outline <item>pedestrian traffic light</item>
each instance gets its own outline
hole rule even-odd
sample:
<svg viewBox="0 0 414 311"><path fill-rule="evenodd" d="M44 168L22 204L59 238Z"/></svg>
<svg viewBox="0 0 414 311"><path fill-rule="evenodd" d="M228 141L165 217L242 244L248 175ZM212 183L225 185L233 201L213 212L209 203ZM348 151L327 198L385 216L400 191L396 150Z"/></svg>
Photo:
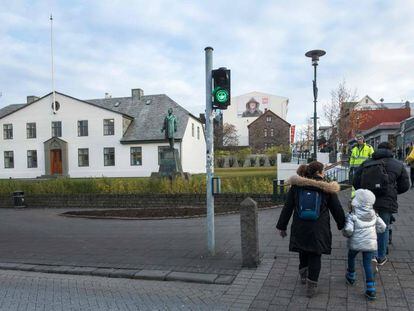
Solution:
<svg viewBox="0 0 414 311"><path fill-rule="evenodd" d="M212 71L213 87L213 109L219 109L223 110L227 108L230 104L230 70L224 67L220 67L220 68Z"/></svg>

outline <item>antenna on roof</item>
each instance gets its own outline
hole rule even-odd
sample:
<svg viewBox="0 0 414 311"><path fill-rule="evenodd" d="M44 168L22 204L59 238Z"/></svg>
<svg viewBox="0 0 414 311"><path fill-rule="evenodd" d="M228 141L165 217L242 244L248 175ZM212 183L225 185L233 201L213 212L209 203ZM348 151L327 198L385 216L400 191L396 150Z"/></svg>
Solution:
<svg viewBox="0 0 414 311"><path fill-rule="evenodd" d="M51 13L50 18L50 33L51 53L51 67L52 87L52 109L54 114L56 114L56 96L55 92L54 75L54 64L53 45L53 17Z"/></svg>

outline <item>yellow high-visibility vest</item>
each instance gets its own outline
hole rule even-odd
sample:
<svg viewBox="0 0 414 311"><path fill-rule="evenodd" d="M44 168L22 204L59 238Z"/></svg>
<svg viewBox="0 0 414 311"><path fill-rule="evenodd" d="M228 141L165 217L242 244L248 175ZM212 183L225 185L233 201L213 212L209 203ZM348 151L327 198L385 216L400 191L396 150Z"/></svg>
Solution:
<svg viewBox="0 0 414 311"><path fill-rule="evenodd" d="M353 167L358 167L366 160L372 157L372 155L374 151L373 147L365 143L361 146L357 145L352 149L351 153L350 162L350 166Z"/></svg>

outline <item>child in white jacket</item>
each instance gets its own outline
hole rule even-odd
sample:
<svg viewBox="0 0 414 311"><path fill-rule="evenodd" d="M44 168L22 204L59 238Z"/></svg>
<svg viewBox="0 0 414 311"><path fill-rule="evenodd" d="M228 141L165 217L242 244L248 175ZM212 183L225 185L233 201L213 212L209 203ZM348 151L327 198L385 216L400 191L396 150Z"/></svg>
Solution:
<svg viewBox="0 0 414 311"><path fill-rule="evenodd" d="M342 233L348 238L348 266L346 276L347 284L354 285L356 280L355 263L355 258L358 253L362 252L366 284L366 289L365 294L367 298L371 300L376 299L376 294L374 274L371 264L371 262L375 255L377 248L377 232L380 233L384 232L386 228L384 221L376 214L373 208L375 201L375 196L371 191L364 189L359 189L355 192L355 196L351 203L351 210L346 219L346 223Z"/></svg>

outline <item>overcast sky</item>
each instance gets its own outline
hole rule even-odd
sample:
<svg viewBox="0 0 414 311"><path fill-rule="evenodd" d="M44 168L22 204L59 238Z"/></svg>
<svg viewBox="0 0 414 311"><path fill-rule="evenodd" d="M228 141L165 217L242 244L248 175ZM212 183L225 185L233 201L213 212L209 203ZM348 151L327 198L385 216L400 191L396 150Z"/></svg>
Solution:
<svg viewBox="0 0 414 311"><path fill-rule="evenodd" d="M327 53L320 61L318 68L319 112L322 116L322 105L330 100L330 91L345 79L349 88L355 88L360 97L367 94L377 101L382 97L388 102L414 101L414 1L407 0L381 1L358 0L330 1L278 1L274 0L262 1L163 1L159 0L145 1L17 1L0 0L0 93L0 108L10 104L25 102L27 95L43 96L51 91L50 64L50 27L49 14L53 12L54 24L56 90L80 99L101 98L108 91L113 97L130 96L130 89L136 87L143 88L146 95L164 93L195 114L204 111L205 95L204 48L211 45L214 49L214 67L226 66L232 70L232 95L239 95L252 91L260 91L290 98L288 120L293 124L302 124L313 114L312 93L312 69L310 60L303 55L309 49L324 49Z"/></svg>

